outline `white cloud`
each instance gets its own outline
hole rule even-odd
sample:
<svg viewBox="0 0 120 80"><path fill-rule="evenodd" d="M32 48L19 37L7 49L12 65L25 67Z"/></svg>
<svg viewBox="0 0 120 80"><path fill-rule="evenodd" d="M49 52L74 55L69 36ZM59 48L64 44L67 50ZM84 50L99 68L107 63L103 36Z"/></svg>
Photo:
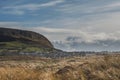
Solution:
<svg viewBox="0 0 120 80"><path fill-rule="evenodd" d="M5 13L5 12L9 14L16 14L16 15L21 15L27 12L28 9L29 11L35 11L40 9L44 7L51 7L51 6L56 6L57 4L63 3L65 0L55 0L55 1L51 1L46 3L28 3L28 4L14 5L14 6L5 6L5 7L2 7L3 10L5 10L3 13ZM10 10L10 11L7 11L7 10ZM11 12L10 12L11 11Z"/></svg>
<svg viewBox="0 0 120 80"><path fill-rule="evenodd" d="M108 7L120 7L120 2L115 2L113 3L105 6Z"/></svg>
<svg viewBox="0 0 120 80"><path fill-rule="evenodd" d="M12 10L8 11L4 11L1 13L8 14L19 15L23 15L25 12L21 10Z"/></svg>
<svg viewBox="0 0 120 80"><path fill-rule="evenodd" d="M84 4L79 3L79 2L75 4L67 4L59 6L60 7L55 10L65 13L73 14L71 13L78 14L96 14L105 12L110 11L115 9L119 9L120 5L120 2L119 1L115 1L111 2L112 1L107 2L106 0L106 2L104 1L105 4L101 3L100 5L98 4L99 5L95 5L96 3L94 2L100 3L98 2L103 2L101 1L92 1L88 3L82 3Z"/></svg>
<svg viewBox="0 0 120 80"><path fill-rule="evenodd" d="M98 40L120 40L119 32L108 33L104 32L97 32L99 33L95 32L91 32L83 31L79 29L73 29L63 28L65 29L61 28L52 28L38 27L32 27L32 29L29 28L29 29L43 34L47 36L51 41L58 40L66 42L66 38L70 36L73 36L80 37L80 39L76 41L82 42L80 41L88 43L94 42Z"/></svg>
<svg viewBox="0 0 120 80"><path fill-rule="evenodd" d="M46 3L40 5L40 6L45 7L54 6L60 3L62 3L66 0L55 0L57 1L53 1Z"/></svg>
<svg viewBox="0 0 120 80"><path fill-rule="evenodd" d="M4 22L0 22L0 27L12 27L20 24L17 22L6 22L2 21Z"/></svg>

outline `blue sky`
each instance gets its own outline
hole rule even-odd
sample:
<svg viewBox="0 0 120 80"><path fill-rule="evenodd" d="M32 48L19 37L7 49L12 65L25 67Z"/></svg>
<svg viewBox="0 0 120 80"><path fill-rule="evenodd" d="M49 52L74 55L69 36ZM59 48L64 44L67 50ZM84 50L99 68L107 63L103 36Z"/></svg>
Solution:
<svg viewBox="0 0 120 80"><path fill-rule="evenodd" d="M115 40L120 40L120 0L0 0L0 27L5 27L23 29L35 31L44 35L53 42L60 42L67 43L69 42L65 40L69 37L77 37L76 43L77 42L81 43L82 42L89 43L93 43L100 40L112 40L117 41ZM78 38L79 36L79 40Z"/></svg>

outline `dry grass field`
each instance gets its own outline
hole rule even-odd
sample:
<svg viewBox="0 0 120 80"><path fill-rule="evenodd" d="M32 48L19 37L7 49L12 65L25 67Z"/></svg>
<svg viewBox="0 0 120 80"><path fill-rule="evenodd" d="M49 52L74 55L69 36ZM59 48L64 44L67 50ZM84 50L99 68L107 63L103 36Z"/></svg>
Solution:
<svg viewBox="0 0 120 80"><path fill-rule="evenodd" d="M34 58L29 56L25 57L23 56L17 57L19 56L9 57L0 57L0 80L120 80L120 55L118 54L116 55L109 55L101 56L77 57L70 58L54 59L50 59L35 57Z"/></svg>

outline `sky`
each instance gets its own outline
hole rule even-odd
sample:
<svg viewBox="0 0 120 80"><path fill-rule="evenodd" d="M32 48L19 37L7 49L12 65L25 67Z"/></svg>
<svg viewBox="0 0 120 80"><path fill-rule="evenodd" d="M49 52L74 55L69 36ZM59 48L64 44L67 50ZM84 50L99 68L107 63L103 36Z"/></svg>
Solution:
<svg viewBox="0 0 120 80"><path fill-rule="evenodd" d="M93 50L101 51L106 50L120 50L118 47L120 47L120 0L0 0L0 27L14 28L18 29L29 30L37 32L47 37L54 45L57 48L68 51L72 51Z"/></svg>

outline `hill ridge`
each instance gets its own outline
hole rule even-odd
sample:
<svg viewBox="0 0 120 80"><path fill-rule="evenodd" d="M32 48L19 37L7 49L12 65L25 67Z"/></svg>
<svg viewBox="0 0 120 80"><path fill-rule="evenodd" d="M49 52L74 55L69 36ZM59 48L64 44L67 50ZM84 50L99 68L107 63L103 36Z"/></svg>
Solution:
<svg viewBox="0 0 120 80"><path fill-rule="evenodd" d="M53 46L51 42L44 36L43 35L36 32L25 30L16 29L8 28L4 28L0 27L0 42L5 42L18 41L26 43L30 43L38 45L44 47L53 48Z"/></svg>

